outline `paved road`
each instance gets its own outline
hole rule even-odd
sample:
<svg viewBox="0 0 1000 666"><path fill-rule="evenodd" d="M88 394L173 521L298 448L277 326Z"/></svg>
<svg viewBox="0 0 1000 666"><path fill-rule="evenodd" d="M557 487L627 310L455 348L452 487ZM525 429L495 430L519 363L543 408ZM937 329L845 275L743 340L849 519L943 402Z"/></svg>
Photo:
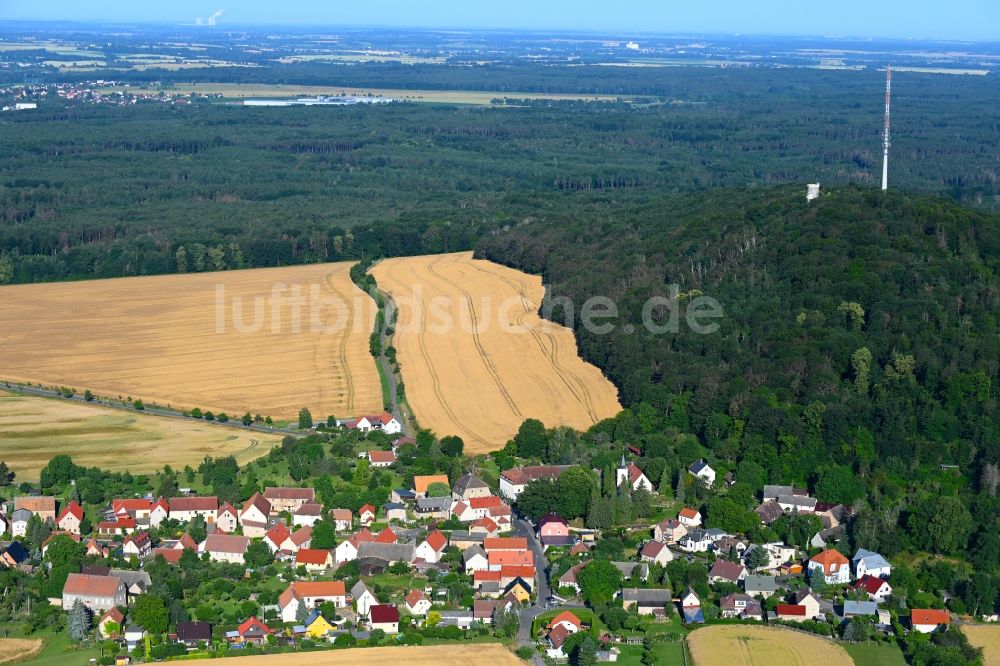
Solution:
<svg viewBox="0 0 1000 666"><path fill-rule="evenodd" d="M155 415L170 418L192 420L191 418L176 411L147 406L144 410L137 410L131 406L123 404L119 401L113 401L95 397L93 401L87 402L82 395L75 395L70 398L66 398L56 391L33 386L25 386L16 384L2 383L0 389L6 390L13 393L70 400L124 411ZM285 433L303 436L304 432L291 428L281 428L253 423L246 427L240 420L231 420L226 422L199 420L204 424L224 428L236 428L266 433Z"/></svg>

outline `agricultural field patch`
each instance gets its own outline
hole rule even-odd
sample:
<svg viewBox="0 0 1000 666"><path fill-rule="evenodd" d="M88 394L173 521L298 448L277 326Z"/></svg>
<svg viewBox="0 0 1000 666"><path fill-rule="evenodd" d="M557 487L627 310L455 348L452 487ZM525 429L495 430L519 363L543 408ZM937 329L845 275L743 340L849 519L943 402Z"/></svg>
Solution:
<svg viewBox="0 0 1000 666"><path fill-rule="evenodd" d="M160 469L166 464L181 468L186 464L196 466L207 455L215 457L233 455L241 465L268 452L281 438L276 435L211 424L197 420L165 417L113 409L62 399L8 395L0 395L0 458L16 472L18 481L37 479L41 469L56 454L69 454L79 466L97 466L110 471L150 472Z"/></svg>
<svg viewBox="0 0 1000 666"><path fill-rule="evenodd" d="M771 666L778 664L785 666L807 666L813 664L823 664L827 666L852 666L854 662L843 649L826 639L792 630L772 627L741 625L717 625L699 629L688 635L688 642L694 666Z"/></svg>
<svg viewBox="0 0 1000 666"><path fill-rule="evenodd" d="M349 279L350 262L289 267L127 278L66 283L14 285L0 288L0 320L6 322L0 332L0 380L70 387L82 393L86 389L111 398L143 399L144 403L183 409L200 408L238 418L245 412L287 419L295 418L302 407L308 407L317 418L342 417L382 410L380 381L367 346L374 323L375 303Z"/></svg>
<svg viewBox="0 0 1000 666"><path fill-rule="evenodd" d="M983 649L983 666L1000 666L1000 625L986 625L964 624L960 627L972 645Z"/></svg>
<svg viewBox="0 0 1000 666"><path fill-rule="evenodd" d="M335 655L325 651L226 658L225 666L318 666L335 663L345 666L368 666L373 663L396 663L411 666L439 666L443 664L466 664L472 666L522 666L523 662L500 644L471 644L467 645L417 646L400 646L336 650Z"/></svg>
<svg viewBox="0 0 1000 666"><path fill-rule="evenodd" d="M16 639L6 638L0 640L0 664L12 663L24 660L37 653L41 650L43 644L41 640L35 639Z"/></svg>
<svg viewBox="0 0 1000 666"><path fill-rule="evenodd" d="M471 253L452 254L388 259L377 263L371 271L381 289L390 295L399 310L394 341L408 400L420 425L441 434L457 434L465 440L467 452L479 453L502 448L526 418L538 418L548 426L565 425L582 430L621 411L616 389L598 369L580 359L572 331L541 318L537 313L544 291L540 278L482 260L473 259Z"/></svg>

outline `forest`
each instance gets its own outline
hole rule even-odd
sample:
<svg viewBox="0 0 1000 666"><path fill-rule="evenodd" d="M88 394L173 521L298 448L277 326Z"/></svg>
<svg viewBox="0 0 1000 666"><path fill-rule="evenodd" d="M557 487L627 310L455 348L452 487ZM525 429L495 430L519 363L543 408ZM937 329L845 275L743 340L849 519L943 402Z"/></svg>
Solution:
<svg viewBox="0 0 1000 666"><path fill-rule="evenodd" d="M644 102L503 102L487 108L404 103L378 107L253 108L201 100L183 107L155 101L128 106L71 104L49 99L32 114L2 114L0 126L0 284L264 266L471 249L479 238L525 222L618 213L666 201L665 197L723 187L756 188L795 183L875 185L880 175L881 73L808 70L673 68L635 73L596 67L497 67L485 79L494 90L524 90L531 80L541 89L654 95ZM891 177L894 188L943 194L974 207L997 210L998 122L994 104L997 83L990 77L898 76ZM327 69L327 82L403 85L399 65ZM468 75L461 68L409 68L410 87L461 87Z"/></svg>

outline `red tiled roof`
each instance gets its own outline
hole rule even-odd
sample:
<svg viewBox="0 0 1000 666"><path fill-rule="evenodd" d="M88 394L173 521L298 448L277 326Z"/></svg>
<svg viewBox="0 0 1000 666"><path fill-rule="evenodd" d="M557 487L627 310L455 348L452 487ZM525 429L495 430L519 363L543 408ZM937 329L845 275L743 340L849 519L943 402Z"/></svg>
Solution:
<svg viewBox="0 0 1000 666"><path fill-rule="evenodd" d="M484 550L488 551L493 550L526 550L528 546L526 537L488 537L484 539L483 546Z"/></svg>
<svg viewBox="0 0 1000 666"><path fill-rule="evenodd" d="M350 510L346 509L332 509L330 512L332 519L336 521L341 521L352 522L353 515Z"/></svg>
<svg viewBox="0 0 1000 666"><path fill-rule="evenodd" d="M239 514L235 508L229 502L225 502L217 511L217 516L220 516L227 512L231 514L235 518L239 516Z"/></svg>
<svg viewBox="0 0 1000 666"><path fill-rule="evenodd" d="M205 543L205 552L228 553L241 554L245 553L249 544L249 539L244 536L215 533L207 536Z"/></svg>
<svg viewBox="0 0 1000 666"><path fill-rule="evenodd" d="M271 503L258 492L256 492L242 505L241 514L247 512L250 508L255 507L259 512L265 516L269 515L271 508Z"/></svg>
<svg viewBox="0 0 1000 666"><path fill-rule="evenodd" d="M15 497L15 509L25 509L34 512L47 512L54 513L56 508L56 502L54 497L50 496L40 496L36 497Z"/></svg>
<svg viewBox="0 0 1000 666"><path fill-rule="evenodd" d="M650 541L645 544L641 550L641 555L646 557L655 558L663 549L667 548L665 543L654 541Z"/></svg>
<svg viewBox="0 0 1000 666"><path fill-rule="evenodd" d="M313 528L309 526L305 526L290 534L290 539L295 545L300 547L305 543L311 540Z"/></svg>
<svg viewBox="0 0 1000 666"><path fill-rule="evenodd" d="M498 528L497 524L489 517L484 517L476 520L470 525L473 527L481 527L487 530L488 533L494 533Z"/></svg>
<svg viewBox="0 0 1000 666"><path fill-rule="evenodd" d="M434 551L439 552L443 550L447 545L447 538L443 533L438 530L434 530L428 534L425 540L432 548Z"/></svg>
<svg viewBox="0 0 1000 666"><path fill-rule="evenodd" d="M476 570L473 574L473 578L475 582L491 582L489 581L499 582L501 575L501 571Z"/></svg>
<svg viewBox="0 0 1000 666"><path fill-rule="evenodd" d="M494 495L490 495L483 497L477 497L466 500L470 507L474 509L501 508L507 506L500 498Z"/></svg>
<svg viewBox="0 0 1000 666"><path fill-rule="evenodd" d="M114 597L122 583L120 578L108 576L99 576L84 574L70 573L63 588L63 594L100 597Z"/></svg>
<svg viewBox="0 0 1000 666"><path fill-rule="evenodd" d="M315 501L315 489L311 488L274 487L265 488L264 497L269 500L273 499L288 500L298 500Z"/></svg>
<svg viewBox="0 0 1000 666"><path fill-rule="evenodd" d="M373 514L371 515L376 515L376 510L374 506L366 503L360 507L358 512L359 516L363 515L367 512Z"/></svg>
<svg viewBox="0 0 1000 666"><path fill-rule="evenodd" d="M533 579L535 575L535 570L534 566L504 565L500 569L501 578L514 578L519 577L526 580Z"/></svg>
<svg viewBox="0 0 1000 666"><path fill-rule="evenodd" d="M114 499L112 502L112 509L114 513L118 513L123 510L132 513L143 510L151 510L151 504L148 500L141 498L125 498L123 499Z"/></svg>
<svg viewBox="0 0 1000 666"><path fill-rule="evenodd" d="M303 565L307 564L316 565L323 565L327 564L330 558L330 551L322 549L312 549L302 548L297 551L296 558L296 565Z"/></svg>
<svg viewBox="0 0 1000 666"><path fill-rule="evenodd" d="M440 474L438 475L432 475L414 476L413 482L414 484L414 489L416 493L426 493L429 486L434 483L442 483L447 486L449 482L447 475Z"/></svg>
<svg viewBox="0 0 1000 666"><path fill-rule="evenodd" d="M84 513L82 508L74 499L66 505L60 513L56 521L57 523L61 522L66 515L73 515L77 520L82 521Z"/></svg>
<svg viewBox="0 0 1000 666"><path fill-rule="evenodd" d="M780 616L784 615L789 616L798 616L805 617L807 612L806 606L801 605L778 604L776 608L776 612Z"/></svg>
<svg viewBox="0 0 1000 666"><path fill-rule="evenodd" d="M163 557L168 563L175 564L179 563L185 549L156 548L151 552L154 558L158 555Z"/></svg>
<svg viewBox="0 0 1000 666"><path fill-rule="evenodd" d="M554 648L560 648L565 642L571 633L564 625L560 624L551 630L548 635L548 639Z"/></svg>
<svg viewBox="0 0 1000 666"><path fill-rule="evenodd" d="M567 622L573 625L579 630L581 627L581 622L576 615L569 611L563 611L553 618L546 627L551 628L562 622Z"/></svg>
<svg viewBox="0 0 1000 666"><path fill-rule="evenodd" d="M643 474L642 470L637 466L633 463L630 462L628 465L628 471L630 483L634 484Z"/></svg>
<svg viewBox="0 0 1000 666"><path fill-rule="evenodd" d="M697 510L687 507L683 507L679 513L679 516L684 518L693 519L698 517L699 513Z"/></svg>
<svg viewBox="0 0 1000 666"><path fill-rule="evenodd" d="M398 540L397 536L391 528L387 527L375 537L374 541L378 543L395 544Z"/></svg>
<svg viewBox="0 0 1000 666"><path fill-rule="evenodd" d="M947 610L931 609L913 609L911 612L911 625L950 625L950 615Z"/></svg>
<svg viewBox="0 0 1000 666"><path fill-rule="evenodd" d="M524 485L533 480L545 479L554 480L564 471L571 467L566 465L543 465L539 466L515 467L502 472L501 476L514 485Z"/></svg>
<svg viewBox="0 0 1000 666"><path fill-rule="evenodd" d="M378 623L390 623L399 621L399 615L398 610L395 606L387 605L374 605L370 607L370 619L373 624Z"/></svg>
<svg viewBox="0 0 1000 666"><path fill-rule="evenodd" d="M378 464L390 464L396 462L396 454L392 451L372 450L367 452L371 463Z"/></svg>
<svg viewBox="0 0 1000 666"><path fill-rule="evenodd" d="M824 573L828 575L847 566L850 562L844 555L837 551L832 549L828 549L811 558L811 561L822 565ZM837 565L835 570L833 565Z"/></svg>
<svg viewBox="0 0 1000 666"><path fill-rule="evenodd" d="M255 617L252 617L240 624L237 631L241 636L253 628L257 628L268 634L272 632L269 627L261 621Z"/></svg>
<svg viewBox="0 0 1000 666"><path fill-rule="evenodd" d="M172 512L202 511L217 511L218 505L218 498L214 496L196 496L194 497L181 497L171 498L169 502L170 508Z"/></svg>
<svg viewBox="0 0 1000 666"><path fill-rule="evenodd" d="M282 523L278 523L265 533L265 538L269 541L276 547L280 548L282 545L291 535L287 527Z"/></svg>
<svg viewBox="0 0 1000 666"><path fill-rule="evenodd" d="M488 552L488 562L491 567L500 566L534 566L533 552L527 550L521 551L494 551Z"/></svg>
<svg viewBox="0 0 1000 666"><path fill-rule="evenodd" d="M868 593L872 595L878 594L879 590L887 583L883 579L867 574L865 574L862 578L856 581L853 586L857 589L863 589Z"/></svg>
<svg viewBox="0 0 1000 666"><path fill-rule="evenodd" d="M406 595L405 600L406 604L411 608L417 603L421 600L426 598L422 590L416 589Z"/></svg>
<svg viewBox="0 0 1000 666"><path fill-rule="evenodd" d="M124 616L117 607L112 607L101 616L99 624L103 624L105 621L109 620L121 625L124 620Z"/></svg>

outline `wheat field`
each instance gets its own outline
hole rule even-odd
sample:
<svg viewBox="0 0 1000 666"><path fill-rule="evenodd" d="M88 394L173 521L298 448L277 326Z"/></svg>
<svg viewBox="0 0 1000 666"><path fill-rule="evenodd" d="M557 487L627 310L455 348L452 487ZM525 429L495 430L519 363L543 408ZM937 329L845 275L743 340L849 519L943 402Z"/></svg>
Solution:
<svg viewBox="0 0 1000 666"><path fill-rule="evenodd" d="M6 638L0 640L0 664L11 663L24 660L38 653L41 649L43 645L42 641L38 639L14 639Z"/></svg>
<svg viewBox="0 0 1000 666"><path fill-rule="evenodd" d="M983 666L1000 666L1000 625L988 624L981 625L973 624L963 624L961 629L968 639L970 644L983 649Z"/></svg>
<svg viewBox="0 0 1000 666"><path fill-rule="evenodd" d="M309 407L315 418L342 417L382 410L380 380L367 346L375 315L375 303L349 280L349 262L302 266L0 287L0 379L90 390L102 396L140 398L148 404L226 412L237 417L248 411L278 418L294 418L301 407Z"/></svg>
<svg viewBox="0 0 1000 666"><path fill-rule="evenodd" d="M0 458L16 472L18 481L37 480L41 469L56 454L69 454L77 465L96 466L109 471L153 472L168 464L178 469L189 463L195 468L207 454L214 457L233 455L241 465L266 453L281 440L281 436L210 424L200 420L172 418L108 408L62 399L25 396L0 396Z"/></svg>
<svg viewBox="0 0 1000 666"><path fill-rule="evenodd" d="M537 418L548 426L564 425L583 429L620 411L616 389L597 368L579 358L573 331L540 318L537 313L544 291L540 278L473 257L469 253L386 259L370 269L381 290L389 294L399 311L393 338L409 403L419 424L441 435L461 435L469 453L479 453L502 448L526 418Z"/></svg>
<svg viewBox="0 0 1000 666"><path fill-rule="evenodd" d="M238 657L226 657L224 666L318 666L335 663L344 666L366 666L383 661L408 666L440 666L446 664L464 664L470 666L522 666L523 662L512 653L499 644L458 644L434 646L402 646L344 649L297 653Z"/></svg>
<svg viewBox="0 0 1000 666"><path fill-rule="evenodd" d="M817 663L826 666L853 666L854 662L845 650L826 639L792 630L773 627L742 625L718 625L696 629L688 635L688 643L694 666L810 666Z"/></svg>

